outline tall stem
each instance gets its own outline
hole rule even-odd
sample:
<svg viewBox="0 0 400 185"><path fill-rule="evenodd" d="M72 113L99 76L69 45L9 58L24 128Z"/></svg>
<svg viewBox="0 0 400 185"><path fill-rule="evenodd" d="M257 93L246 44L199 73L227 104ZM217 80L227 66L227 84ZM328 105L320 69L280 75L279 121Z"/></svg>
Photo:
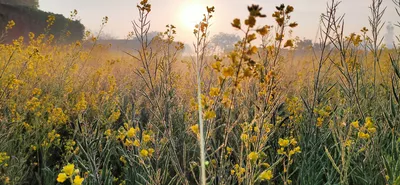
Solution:
<svg viewBox="0 0 400 185"><path fill-rule="evenodd" d="M197 51L196 55L197 75L197 87L198 103L199 123L200 131L199 135L200 135L200 153L201 173L201 177L200 181L202 185L205 185L206 183L205 161L205 147L204 130L204 126L202 113L201 94L201 81L200 72L201 66L199 63L199 55Z"/></svg>

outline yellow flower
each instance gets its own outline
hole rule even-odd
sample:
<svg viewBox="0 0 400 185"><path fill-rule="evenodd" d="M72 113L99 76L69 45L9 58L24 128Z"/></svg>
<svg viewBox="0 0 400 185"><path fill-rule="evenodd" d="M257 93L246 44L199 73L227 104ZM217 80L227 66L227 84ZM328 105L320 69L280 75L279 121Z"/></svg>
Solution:
<svg viewBox="0 0 400 185"><path fill-rule="evenodd" d="M12 20L10 20L7 25L6 27L6 31L13 28L15 26L15 22Z"/></svg>
<svg viewBox="0 0 400 185"><path fill-rule="evenodd" d="M84 180L84 178L82 178L78 175L76 176L75 177L73 183L73 185L81 185Z"/></svg>
<svg viewBox="0 0 400 185"><path fill-rule="evenodd" d="M218 61L212 64L212 68L218 71L220 71L221 66L221 62Z"/></svg>
<svg viewBox="0 0 400 185"><path fill-rule="evenodd" d="M246 172L246 169L242 167L239 168L239 173L241 174Z"/></svg>
<svg viewBox="0 0 400 185"><path fill-rule="evenodd" d="M139 147L140 145L140 141L138 140L136 140L133 142L133 146Z"/></svg>
<svg viewBox="0 0 400 185"><path fill-rule="evenodd" d="M290 143L288 139L284 139L280 138L278 142L281 147L287 147Z"/></svg>
<svg viewBox="0 0 400 185"><path fill-rule="evenodd" d="M376 128L375 128L371 117L367 117L365 120L365 127L366 127L368 132L372 134L374 134L376 132Z"/></svg>
<svg viewBox="0 0 400 185"><path fill-rule="evenodd" d="M359 127L359 122L357 121L352 122L351 124L353 127L358 129Z"/></svg>
<svg viewBox="0 0 400 185"><path fill-rule="evenodd" d="M368 128L368 132L372 134L374 134L376 132L376 128Z"/></svg>
<svg viewBox="0 0 400 185"><path fill-rule="evenodd" d="M124 142L125 146L130 147L130 146L134 146L134 142L132 140L128 139L126 139L125 144Z"/></svg>
<svg viewBox="0 0 400 185"><path fill-rule="evenodd" d="M287 40L285 44L284 43L284 47L293 47L294 45L292 40Z"/></svg>
<svg viewBox="0 0 400 185"><path fill-rule="evenodd" d="M230 99L227 95L224 95L222 101L221 102L224 106L226 108L230 108L231 106L232 101Z"/></svg>
<svg viewBox="0 0 400 185"><path fill-rule="evenodd" d="M258 137L256 136L252 136L250 140L251 143L253 143L257 142Z"/></svg>
<svg viewBox="0 0 400 185"><path fill-rule="evenodd" d="M366 117L365 120L365 126L368 128L372 128L373 126L373 122L371 117Z"/></svg>
<svg viewBox="0 0 400 185"><path fill-rule="evenodd" d="M38 150L36 149L38 148L34 145L31 145L31 149L34 151Z"/></svg>
<svg viewBox="0 0 400 185"><path fill-rule="evenodd" d="M253 129L254 132L259 133L260 131L259 127L257 126L256 125Z"/></svg>
<svg viewBox="0 0 400 185"><path fill-rule="evenodd" d="M247 134L241 134L241 137L240 137L242 141L247 141L249 137Z"/></svg>
<svg viewBox="0 0 400 185"><path fill-rule="evenodd" d="M296 153L301 153L301 148L298 146L292 150L294 155Z"/></svg>
<svg viewBox="0 0 400 185"><path fill-rule="evenodd" d="M108 121L111 123L115 122L119 119L121 114L120 110L118 110L114 112L109 116Z"/></svg>
<svg viewBox="0 0 400 185"><path fill-rule="evenodd" d="M144 149L143 148L140 152L140 155L143 157L147 157L149 154L148 150Z"/></svg>
<svg viewBox="0 0 400 185"><path fill-rule="evenodd" d="M62 172L64 172L67 176L71 176L73 174L74 170L74 164L68 164L67 166L63 167Z"/></svg>
<svg viewBox="0 0 400 185"><path fill-rule="evenodd" d="M136 129L132 128L130 128L127 133L127 135L129 138L133 138L136 134Z"/></svg>
<svg viewBox="0 0 400 185"><path fill-rule="evenodd" d="M151 136L147 134L144 134L143 137L143 141L146 143L150 141L151 140Z"/></svg>
<svg viewBox="0 0 400 185"><path fill-rule="evenodd" d="M318 116L316 125L319 127L321 127L323 124L324 119L320 117L319 118Z"/></svg>
<svg viewBox="0 0 400 185"><path fill-rule="evenodd" d="M32 91L32 95L34 96L38 95L39 97L42 93L42 90L38 88L34 88ZM32 34L34 33L30 33L28 34Z"/></svg>
<svg viewBox="0 0 400 185"><path fill-rule="evenodd" d="M269 33L271 27L269 26L265 26L261 28L256 30L257 32L258 33L263 36L264 36Z"/></svg>
<svg viewBox="0 0 400 185"><path fill-rule="evenodd" d="M278 149L277 153L281 155L284 155L285 153L285 152L284 148L279 148L281 149Z"/></svg>
<svg viewBox="0 0 400 185"><path fill-rule="evenodd" d="M254 16L249 16L249 18L245 20L245 25L247 25L251 28L255 26L256 20Z"/></svg>
<svg viewBox="0 0 400 185"><path fill-rule="evenodd" d="M226 150L228 154L231 154L232 150L232 148L228 147L226 147Z"/></svg>
<svg viewBox="0 0 400 185"><path fill-rule="evenodd" d="M153 148L149 148L148 151L150 156L152 156L155 150Z"/></svg>
<svg viewBox="0 0 400 185"><path fill-rule="evenodd" d="M210 96L214 97L219 95L220 91L220 89L218 88L211 88L209 94Z"/></svg>
<svg viewBox="0 0 400 185"><path fill-rule="evenodd" d="M87 107L88 102L87 102L85 98L85 94L83 93L81 93L78 99L78 101L75 106L75 110L78 112L80 112L84 111Z"/></svg>
<svg viewBox="0 0 400 185"><path fill-rule="evenodd" d="M257 53L258 52L258 48L255 46L253 46L250 48L249 49L247 52L248 55L252 55Z"/></svg>
<svg viewBox="0 0 400 185"><path fill-rule="evenodd" d="M346 147L350 147L353 143L353 141L351 140L346 140L345 145Z"/></svg>
<svg viewBox="0 0 400 185"><path fill-rule="evenodd" d="M358 137L362 139L369 139L370 137L371 136L367 133L362 132L358 132Z"/></svg>
<svg viewBox="0 0 400 185"><path fill-rule="evenodd" d="M254 162L255 161L259 158L259 154L255 152L251 152L248 156L248 159Z"/></svg>
<svg viewBox="0 0 400 185"><path fill-rule="evenodd" d="M206 111L204 117L205 121L206 120L212 119L216 117L216 113L213 111Z"/></svg>
<svg viewBox="0 0 400 185"><path fill-rule="evenodd" d="M60 173L59 175L58 173L57 182L63 183L64 182L65 182L68 177L66 173Z"/></svg>
<svg viewBox="0 0 400 185"><path fill-rule="evenodd" d="M63 111L61 108L55 108L50 112L49 113L48 123L60 124L64 124L68 121L68 117Z"/></svg>
<svg viewBox="0 0 400 185"><path fill-rule="evenodd" d="M105 131L104 134L105 136L109 137L112 133L113 132L109 129Z"/></svg>
<svg viewBox="0 0 400 185"><path fill-rule="evenodd" d="M297 144L297 142L294 138L290 140L290 144L293 146L296 146Z"/></svg>
<svg viewBox="0 0 400 185"><path fill-rule="evenodd" d="M259 179L262 181L268 180L272 179L273 175L271 170L267 170L269 171L264 171L259 175Z"/></svg>
<svg viewBox="0 0 400 185"><path fill-rule="evenodd" d="M193 133L198 134L199 134L199 128L198 124L194 124L196 125L193 125L189 128L191 129Z"/></svg>
<svg viewBox="0 0 400 185"><path fill-rule="evenodd" d="M123 163L126 164L127 162L124 156L121 156L119 160Z"/></svg>
<svg viewBox="0 0 400 185"><path fill-rule="evenodd" d="M233 76L234 72L234 69L231 67L225 67L224 69L223 67L222 73L224 77L228 77Z"/></svg>
<svg viewBox="0 0 400 185"><path fill-rule="evenodd" d="M234 22L230 24L235 28L240 29L241 29L241 24L240 19L236 18L232 21Z"/></svg>
<svg viewBox="0 0 400 185"><path fill-rule="evenodd" d="M119 133L117 137L119 140L123 141L125 138L125 133L120 131L118 131Z"/></svg>

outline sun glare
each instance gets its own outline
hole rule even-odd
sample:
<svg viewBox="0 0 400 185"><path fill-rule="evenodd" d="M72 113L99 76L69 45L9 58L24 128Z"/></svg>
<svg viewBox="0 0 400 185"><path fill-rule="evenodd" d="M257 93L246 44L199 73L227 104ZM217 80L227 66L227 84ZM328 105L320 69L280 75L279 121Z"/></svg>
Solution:
<svg viewBox="0 0 400 185"><path fill-rule="evenodd" d="M203 16L207 9L200 4L196 3L191 3L186 5L182 8L180 16L182 25L183 25L188 28L191 29L202 20Z"/></svg>

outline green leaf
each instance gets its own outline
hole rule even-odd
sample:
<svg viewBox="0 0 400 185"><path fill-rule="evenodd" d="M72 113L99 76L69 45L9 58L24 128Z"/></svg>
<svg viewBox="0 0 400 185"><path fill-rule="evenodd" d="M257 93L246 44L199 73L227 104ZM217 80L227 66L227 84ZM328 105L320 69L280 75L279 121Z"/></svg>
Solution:
<svg viewBox="0 0 400 185"><path fill-rule="evenodd" d="M395 59L390 55L389 55L391 62L392 65L394 69L395 73L396 74L399 79L400 77L400 70L398 64L397 64Z"/></svg>
<svg viewBox="0 0 400 185"><path fill-rule="evenodd" d="M397 91L395 85L394 79L392 79L392 88L393 94L395 98L395 100L396 100L399 105L400 103L400 99L397 93Z"/></svg>

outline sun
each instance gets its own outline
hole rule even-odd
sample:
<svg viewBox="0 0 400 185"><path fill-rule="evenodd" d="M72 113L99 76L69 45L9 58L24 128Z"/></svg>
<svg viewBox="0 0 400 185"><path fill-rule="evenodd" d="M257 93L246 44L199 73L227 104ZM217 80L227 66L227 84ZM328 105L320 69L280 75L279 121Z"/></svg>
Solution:
<svg viewBox="0 0 400 185"><path fill-rule="evenodd" d="M203 5L196 3L191 3L184 6L183 5L181 12L180 17L182 25L189 29L191 29L195 27L195 25L199 23L203 18L203 14L207 13L206 12L206 7L203 7Z"/></svg>

